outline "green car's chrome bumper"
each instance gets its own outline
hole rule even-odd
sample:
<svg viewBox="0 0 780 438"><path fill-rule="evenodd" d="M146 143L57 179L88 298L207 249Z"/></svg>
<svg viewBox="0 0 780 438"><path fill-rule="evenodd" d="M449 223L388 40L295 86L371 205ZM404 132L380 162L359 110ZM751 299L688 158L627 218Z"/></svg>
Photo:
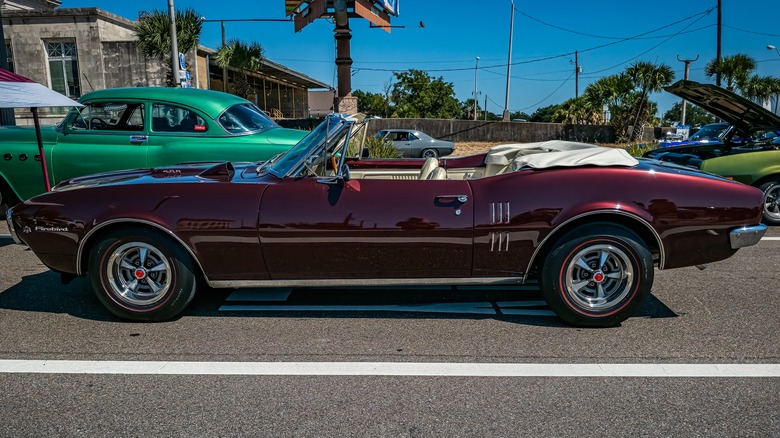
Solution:
<svg viewBox="0 0 780 438"><path fill-rule="evenodd" d="M731 247L734 249L750 246L757 244L765 233L768 227L763 224L757 224L759 225L745 226L730 231L729 235Z"/></svg>
<svg viewBox="0 0 780 438"><path fill-rule="evenodd" d="M19 238L14 226L12 219L12 208L9 208L6 213L6 219L9 231L9 232L15 243L19 244L23 244L22 242Z"/></svg>

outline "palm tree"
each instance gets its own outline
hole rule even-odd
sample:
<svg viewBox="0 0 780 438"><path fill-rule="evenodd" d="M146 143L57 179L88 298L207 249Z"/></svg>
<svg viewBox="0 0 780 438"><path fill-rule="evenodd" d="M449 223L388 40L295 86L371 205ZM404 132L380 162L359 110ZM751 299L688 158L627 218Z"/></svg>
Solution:
<svg viewBox="0 0 780 438"><path fill-rule="evenodd" d="M737 54L732 56L727 56L722 59L720 63L717 62L717 58L710 61L705 68L705 74L710 78L716 77L719 72L726 83L726 88L731 91L743 90L751 74L756 67L756 61L750 56L743 54Z"/></svg>
<svg viewBox="0 0 780 438"><path fill-rule="evenodd" d="M641 136L644 129L645 122L649 115L646 101L649 93L660 91L663 87L671 83L674 78L674 73L671 67L664 64L657 65L652 63L639 61L633 64L626 69L626 73L631 79L640 92L640 98L635 112L635 116L631 139L638 140Z"/></svg>
<svg viewBox="0 0 780 438"><path fill-rule="evenodd" d="M237 39L233 39L226 44L220 47L214 57L215 64L224 69L228 67L234 68L236 72L235 76L234 89L235 94L243 98L247 98L252 90L248 80L247 72L258 70L262 65L264 59L263 50L259 43L254 42L247 44Z"/></svg>
<svg viewBox="0 0 780 438"><path fill-rule="evenodd" d="M166 11L155 10L138 20L134 26L134 32L137 38L137 45L145 57L160 60L166 67L168 86L175 86L178 82L178 78L173 78L171 62L171 41L169 16ZM197 47L202 27L203 18L193 8L188 8L184 12L176 11L176 21L177 47L183 54Z"/></svg>

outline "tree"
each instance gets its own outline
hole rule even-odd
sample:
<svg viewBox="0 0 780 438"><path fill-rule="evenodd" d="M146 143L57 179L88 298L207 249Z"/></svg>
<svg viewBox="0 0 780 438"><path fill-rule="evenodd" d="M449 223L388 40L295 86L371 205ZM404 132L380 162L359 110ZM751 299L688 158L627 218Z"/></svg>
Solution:
<svg viewBox="0 0 780 438"><path fill-rule="evenodd" d="M520 120L527 121L531 119L530 115L524 112L520 111L515 111L517 112L511 112L510 115L510 120Z"/></svg>
<svg viewBox="0 0 780 438"><path fill-rule="evenodd" d="M544 122L548 123L552 122L554 113L555 113L561 105L554 104L544 107L538 108L530 117L529 121L534 122Z"/></svg>
<svg viewBox="0 0 780 438"><path fill-rule="evenodd" d="M214 57L215 63L222 68L232 67L235 71L234 93L246 100L253 90L249 83L247 73L250 71L256 71L261 67L264 59L263 50L259 43L253 42L248 44L233 38L226 44L220 47Z"/></svg>
<svg viewBox="0 0 780 438"><path fill-rule="evenodd" d="M635 117L631 137L632 140L638 140L642 136L647 119L653 116L649 111L650 107L646 101L649 93L661 91L662 87L671 83L674 78L674 73L671 67L664 64L657 65L652 63L639 61L634 63L626 69L626 73L632 80L636 88L639 89L640 97L634 112Z"/></svg>
<svg viewBox="0 0 780 438"><path fill-rule="evenodd" d="M703 125L714 122L714 116L705 110L695 105L688 103L686 107L686 124L692 126ZM663 125L670 126L682 120L682 102L676 102L663 116Z"/></svg>
<svg viewBox="0 0 780 438"><path fill-rule="evenodd" d="M780 94L780 80L776 78L765 76L765 77L754 75L749 78L742 87L743 95L747 98L753 100L761 104Z"/></svg>
<svg viewBox="0 0 780 438"><path fill-rule="evenodd" d="M420 118L430 118L449 119L458 117L460 113L460 107L451 82L445 82L442 77L432 79L427 72L410 68L407 72L393 73L397 81L392 85L391 100L395 105L394 117Z"/></svg>
<svg viewBox="0 0 780 438"><path fill-rule="evenodd" d="M356 90L351 93L358 99L358 105L359 111L369 116L376 116L384 118L392 116L393 110L392 106L387 96L380 93L365 92L361 90Z"/></svg>
<svg viewBox="0 0 780 438"><path fill-rule="evenodd" d="M169 15L166 11L154 10L148 15L138 20L134 26L133 30L137 38L137 45L145 57L159 60L166 68L168 86L176 86L179 78L173 78L171 60L171 41ZM194 9L188 8L184 12L176 10L176 17L177 47L183 54L197 47L202 27L203 18Z"/></svg>
<svg viewBox="0 0 780 438"><path fill-rule="evenodd" d="M726 84L726 88L731 91L743 90L751 74L756 69L756 61L750 56L743 54L738 54L724 57L719 64L716 58L707 63L705 70L705 74L710 78L716 77L719 72Z"/></svg>

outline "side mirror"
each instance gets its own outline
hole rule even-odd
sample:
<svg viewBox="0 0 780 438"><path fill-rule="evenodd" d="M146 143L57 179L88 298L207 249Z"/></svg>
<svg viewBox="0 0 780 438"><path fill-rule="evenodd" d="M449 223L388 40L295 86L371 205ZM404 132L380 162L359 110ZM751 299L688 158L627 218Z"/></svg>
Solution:
<svg viewBox="0 0 780 438"><path fill-rule="evenodd" d="M350 173L349 166L345 163L344 163L341 168L340 175L344 182L346 182L350 180Z"/></svg>
<svg viewBox="0 0 780 438"><path fill-rule="evenodd" d="M361 158L369 158L370 156L370 151L368 147L363 147L361 151Z"/></svg>

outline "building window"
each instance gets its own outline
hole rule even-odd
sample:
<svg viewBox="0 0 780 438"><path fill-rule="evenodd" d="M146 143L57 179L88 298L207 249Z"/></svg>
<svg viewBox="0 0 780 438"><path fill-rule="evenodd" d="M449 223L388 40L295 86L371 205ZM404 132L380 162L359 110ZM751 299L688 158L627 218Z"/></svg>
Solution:
<svg viewBox="0 0 780 438"><path fill-rule="evenodd" d="M78 61L76 46L76 42L60 41L46 41L45 43L49 67L50 81L52 89L72 98L76 98L80 96Z"/></svg>
<svg viewBox="0 0 780 438"><path fill-rule="evenodd" d="M7 56L8 67L8 71L12 72L16 71L14 70L13 59L13 55L11 43L10 41L5 41L5 45Z"/></svg>

